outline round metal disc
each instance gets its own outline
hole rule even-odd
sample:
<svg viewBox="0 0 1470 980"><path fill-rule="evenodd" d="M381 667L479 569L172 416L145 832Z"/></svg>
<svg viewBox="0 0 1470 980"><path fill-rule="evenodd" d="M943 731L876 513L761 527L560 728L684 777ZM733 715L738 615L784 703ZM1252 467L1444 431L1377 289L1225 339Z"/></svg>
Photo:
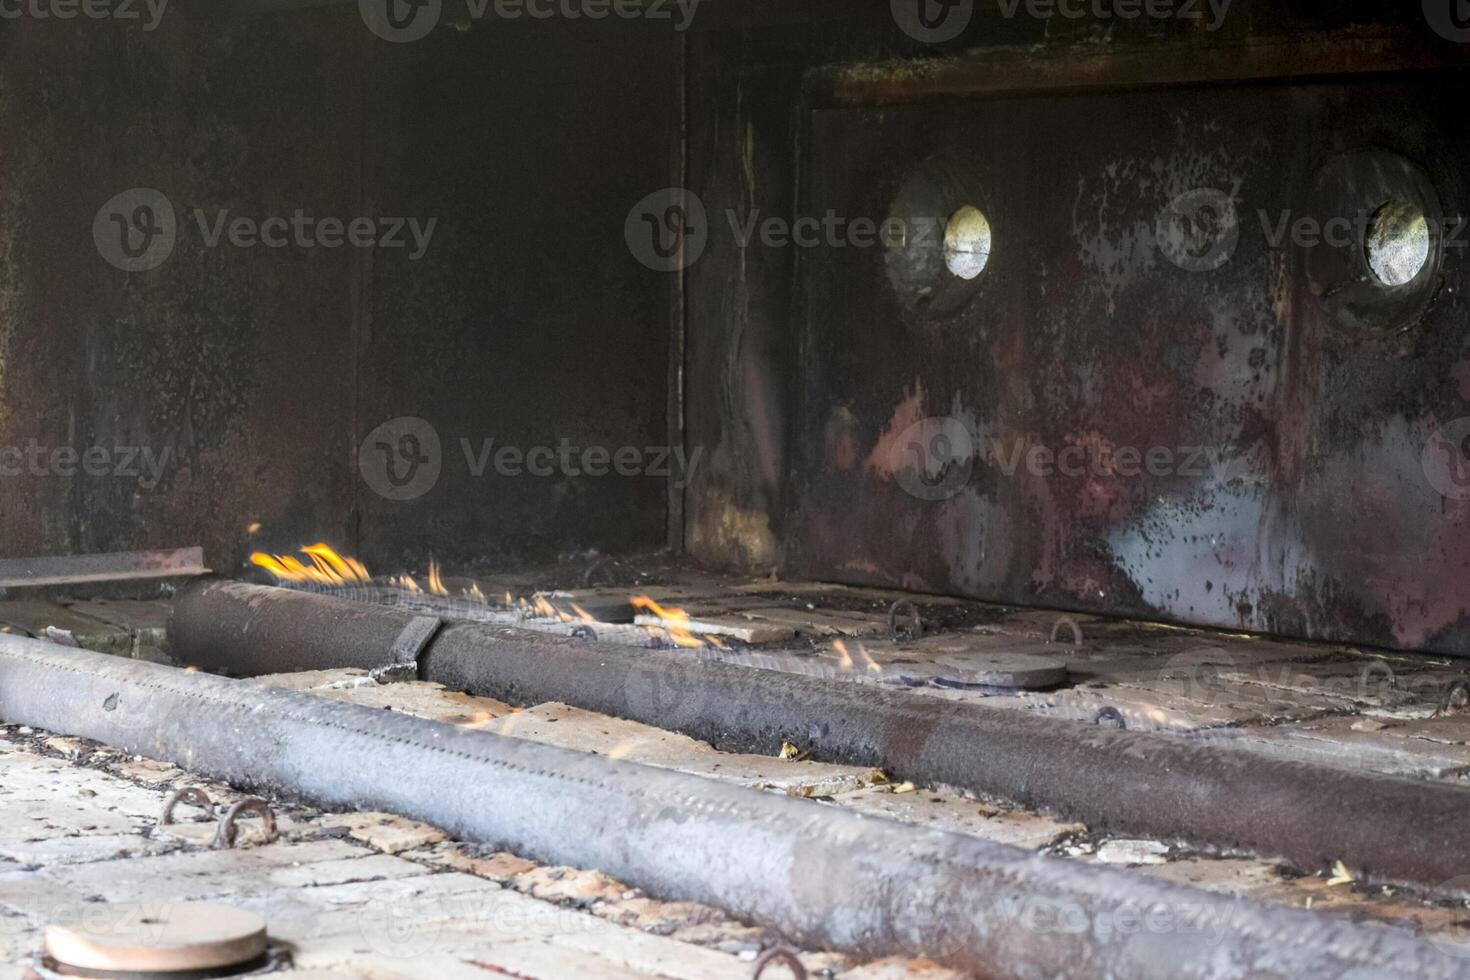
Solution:
<svg viewBox="0 0 1470 980"><path fill-rule="evenodd" d="M45 954L63 968L121 973L174 973L216 970L248 964L265 954L268 946L265 919L254 913L220 905L194 904L106 904L80 914L81 922L48 926L45 936Z"/></svg>

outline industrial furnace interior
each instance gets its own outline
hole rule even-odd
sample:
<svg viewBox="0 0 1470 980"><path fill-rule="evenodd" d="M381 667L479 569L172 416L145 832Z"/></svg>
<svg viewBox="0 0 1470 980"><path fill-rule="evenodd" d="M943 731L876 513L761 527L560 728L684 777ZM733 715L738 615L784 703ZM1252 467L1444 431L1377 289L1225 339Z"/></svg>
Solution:
<svg viewBox="0 0 1470 980"><path fill-rule="evenodd" d="M1463 295L1470 278L1470 20L1455 0L1387 4L1186 0L0 0L0 978L313 976L378 978L1329 978L1470 977L1470 334Z"/></svg>

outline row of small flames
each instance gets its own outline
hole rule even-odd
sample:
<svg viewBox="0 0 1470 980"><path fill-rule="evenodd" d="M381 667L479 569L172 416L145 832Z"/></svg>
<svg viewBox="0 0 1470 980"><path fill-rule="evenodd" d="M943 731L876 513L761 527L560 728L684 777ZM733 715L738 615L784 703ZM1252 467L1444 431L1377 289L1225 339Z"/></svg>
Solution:
<svg viewBox="0 0 1470 980"><path fill-rule="evenodd" d="M350 588L372 584L372 578L364 564L357 559L343 556L326 543L300 548L306 560L290 555L273 555L257 551L249 560L282 583L315 585L327 588ZM695 633L690 617L684 610L664 607L646 594L630 598L631 605L660 621L658 627L645 627L653 635L666 637L681 648L726 648L717 636ZM465 600L489 606L491 602L477 583L471 583L456 595L445 585L438 563L431 561L422 585L412 575L404 574L387 578L386 586L409 592ZM538 595L529 600L505 592L502 605L509 611L519 611L530 617L573 623L600 624L584 608L569 602L570 612L553 605L545 596Z"/></svg>

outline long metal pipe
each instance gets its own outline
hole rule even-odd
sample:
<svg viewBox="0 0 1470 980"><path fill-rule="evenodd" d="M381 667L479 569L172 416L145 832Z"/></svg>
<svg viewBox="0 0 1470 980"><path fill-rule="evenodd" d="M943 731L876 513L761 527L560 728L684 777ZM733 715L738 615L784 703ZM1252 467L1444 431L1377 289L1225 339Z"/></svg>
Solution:
<svg viewBox="0 0 1470 980"><path fill-rule="evenodd" d="M1401 930L1269 906L1031 853L965 836L931 831L743 787L258 685L0 635L0 719L106 743L252 790L303 797L327 806L382 810L429 822L464 840L486 842L541 861L598 869L662 898L704 902L773 927L804 944L873 956L900 953L927 955L985 976L1195 978L1387 976L1450 977L1463 975L1466 962Z"/></svg>
<svg viewBox="0 0 1470 980"><path fill-rule="evenodd" d="M772 754L788 739L822 760L878 767L916 782L957 786L1085 822L1094 829L1163 837L1284 858L1306 870L1325 868L1340 860L1364 876L1433 886L1470 871L1470 791L1450 785L1292 762L1160 734L1123 732L1001 709L733 665L686 652L653 652L484 624L447 623L418 655L420 676L452 688L524 705L556 701L681 732L725 749ZM205 579L180 591L168 629L173 656L198 666L248 675L325 667L379 667L416 617L397 610L280 589Z"/></svg>

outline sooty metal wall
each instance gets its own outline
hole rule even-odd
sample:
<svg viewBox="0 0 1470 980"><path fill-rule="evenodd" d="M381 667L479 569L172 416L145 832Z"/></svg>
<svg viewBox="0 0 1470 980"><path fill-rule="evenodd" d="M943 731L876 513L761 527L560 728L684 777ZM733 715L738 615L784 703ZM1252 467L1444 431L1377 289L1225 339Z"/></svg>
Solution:
<svg viewBox="0 0 1470 980"><path fill-rule="evenodd" d="M1419 5L1234 3L1216 32L1188 20L1108 22L1012 15L977 3L968 29L937 45L904 34L894 4L706 2L687 33L604 24L490 25L450 17L417 44L386 44L366 30L354 3L258 2L282 11L256 17L179 8L156 31L87 22L0 21L0 155L0 447L139 447L167 460L156 486L27 472L6 479L0 507L3 553L17 555L204 544L215 568L324 537L384 568L546 557L571 549L638 550L681 538L698 561L803 575L1392 645L1470 652L1459 596L1466 503L1427 469L1470 406L1462 328L1463 251L1436 241L1428 274L1379 298L1344 252L1271 246L1279 220L1414 198L1436 217L1465 213L1465 146L1457 122L1464 50L1432 32ZM760 216L935 217L966 203L985 211L993 234L989 265L975 281L931 281L935 251L740 246L733 228ZM194 214L288 215L299 206L329 215L438 219L427 252L215 248L204 242ZM702 462L674 492L660 479L503 478L470 470L489 438L505 445L680 446ZM174 254L155 271L128 274L106 264L93 242L93 219L109 196L136 186L162 190L181 216ZM701 198L712 223L702 258L672 276L640 266L624 241L630 210L647 193L682 182ZM421 416L440 438L442 466L432 489L403 501L375 492L358 466L358 450L384 421ZM1186 269L1158 246L1171 203L1196 191L1225 195L1239 232L1220 266ZM1031 448L1171 452L1162 475L1035 473Z"/></svg>
<svg viewBox="0 0 1470 980"><path fill-rule="evenodd" d="M1436 454L1449 433L1456 459L1470 424L1470 360L1466 350L1464 233L1470 153L1456 107L1470 95L1464 80L1430 77L998 99L971 106L823 111L812 120L811 213L947 216L970 204L990 219L990 263L975 280L956 279L942 263L942 240L883 249L813 250L807 263L798 503L792 555L804 574L1301 635L1463 651L1470 648L1463 583L1470 554L1469 498ZM1392 286L1372 278L1361 243L1344 234L1338 246L1301 236L1301 218L1370 217L1391 202L1412 202L1430 216L1430 255L1413 281ZM1218 227L1172 242L1170 209L1218 196Z"/></svg>
<svg viewBox="0 0 1470 980"><path fill-rule="evenodd" d="M656 548L666 541L666 487L657 479L566 481L473 475L460 441L481 445L666 445L668 282L631 261L622 238L629 203L669 181L674 49L665 30L538 24L439 30L415 44L388 44L369 33L354 2L246 16L242 5L172 5L155 30L111 20L0 19L0 447L143 449L162 465L118 478L21 465L0 492L0 552L15 556L203 544L213 568L237 569L253 548L284 550L325 538L384 567L409 567L432 553L452 568L487 559L555 556L560 550ZM205 239L223 209L233 217L292 216L298 208L315 217L436 220L429 248L412 260L413 248L237 248ZM356 450L378 425L403 415L425 418L442 439L443 468L432 491L410 500L386 500L365 483ZM113 195L141 186L164 193L177 213L177 240L167 260L151 271L121 272L98 254L93 219Z"/></svg>
<svg viewBox="0 0 1470 980"><path fill-rule="evenodd" d="M1360 246L1299 248L1284 220L1370 217L1389 200L1418 201L1445 237L1464 235L1466 145L1453 108L1464 101L1463 50L1432 31L1421 8L1237 4L1218 33L1182 30L1164 38L1056 18L1040 27L977 7L957 59L910 61L916 50L881 32L752 32L737 59L705 43L691 59L691 176L713 218L704 258L690 272L690 437L710 454L689 498L689 549L707 562L778 556L787 574L1374 644L1470 653L1463 592L1466 503L1454 480L1469 471L1454 423L1470 414L1463 308L1464 250L1445 241L1431 247L1424 273L1400 288L1369 282ZM987 213L993 237L989 267L972 283L944 275L942 248L739 248L725 220L794 213L823 219L945 218L967 203ZM1236 221L1216 267L1210 228L1185 227L1185 241L1160 241L1197 193L1225 198ZM801 76L801 58L845 66Z"/></svg>

